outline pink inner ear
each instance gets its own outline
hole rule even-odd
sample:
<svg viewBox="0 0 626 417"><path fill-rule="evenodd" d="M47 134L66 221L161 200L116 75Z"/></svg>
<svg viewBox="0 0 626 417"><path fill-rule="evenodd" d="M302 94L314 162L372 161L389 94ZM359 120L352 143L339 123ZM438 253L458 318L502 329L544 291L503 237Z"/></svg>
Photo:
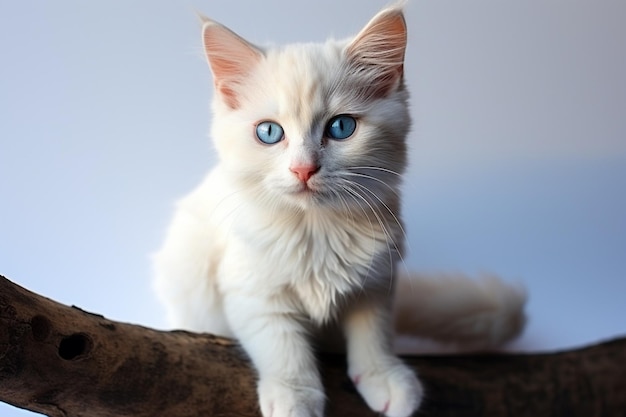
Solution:
<svg viewBox="0 0 626 417"><path fill-rule="evenodd" d="M213 74L216 89L228 106L234 109L240 106L236 88L244 81L246 76L250 73L262 57L262 52L239 36L220 24L207 20L203 28L203 38L206 55Z"/></svg>
<svg viewBox="0 0 626 417"><path fill-rule="evenodd" d="M381 12L371 20L348 47L346 53L360 75L364 77L364 83L369 86L368 93L375 97L384 96L397 87L403 73L403 64L407 38L406 25L401 9L388 9Z"/></svg>

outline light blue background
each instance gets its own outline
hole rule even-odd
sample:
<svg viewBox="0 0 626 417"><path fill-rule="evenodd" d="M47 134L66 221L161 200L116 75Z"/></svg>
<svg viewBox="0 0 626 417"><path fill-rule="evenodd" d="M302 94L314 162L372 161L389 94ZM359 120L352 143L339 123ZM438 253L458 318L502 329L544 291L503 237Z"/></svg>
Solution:
<svg viewBox="0 0 626 417"><path fill-rule="evenodd" d="M512 348L535 351L574 347L626 333L626 1L413 1L406 9L410 34L406 70L415 122L411 139L412 167L406 179L405 215L410 243L409 267L426 271L494 272L525 284L530 292L528 330ZM207 137L212 83L200 49L199 25L193 11L198 10L226 24L245 37L260 43L323 40L329 35L345 37L358 31L385 1L203 1L13 1L0 1L0 273L35 292L119 320L164 328L163 314L150 291L149 254L158 247L172 211L172 202L196 184L215 160ZM0 408L3 417L27 414L6 406Z"/></svg>

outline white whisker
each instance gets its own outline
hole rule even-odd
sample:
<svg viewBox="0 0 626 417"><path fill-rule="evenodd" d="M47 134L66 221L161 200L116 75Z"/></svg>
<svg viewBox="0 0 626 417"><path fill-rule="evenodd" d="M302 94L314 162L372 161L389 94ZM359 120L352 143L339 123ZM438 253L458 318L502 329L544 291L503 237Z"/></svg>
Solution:
<svg viewBox="0 0 626 417"><path fill-rule="evenodd" d="M372 170L379 171L387 173L400 177L403 175L402 174L390 169L385 168L381 167L371 166L358 166L354 167L349 167L345 169L350 170Z"/></svg>
<svg viewBox="0 0 626 417"><path fill-rule="evenodd" d="M359 183L355 183L359 188L367 192L373 196L376 200L382 204L382 205L393 218L394 221L398 226L402 234L405 241L409 241L407 235L401 222L397 216L385 202L372 191L367 187Z"/></svg>
<svg viewBox="0 0 626 417"><path fill-rule="evenodd" d="M404 241L408 241L407 236L402 224L398 218L386 203L381 199L373 192L369 189L361 184L354 182L353 184L372 195L375 199L381 203L382 205L392 217L394 221L397 225L401 232L404 239ZM398 246L397 243L389 233L387 233L395 248L405 269L408 269L401 250ZM382 212L377 212L382 216L380 217L385 217Z"/></svg>
<svg viewBox="0 0 626 417"><path fill-rule="evenodd" d="M371 232L372 246L375 247L376 241L376 235L373 224L365 209L359 201L359 200L364 198L355 190L345 185L340 185L342 189L348 193L352 198L361 210L365 219L368 221L370 228ZM365 288L364 287L365 282L369 277L372 270L375 254L372 252L369 259L367 268L367 272L363 279L360 289L363 292Z"/></svg>
<svg viewBox="0 0 626 417"><path fill-rule="evenodd" d="M373 176L361 173L350 172L346 172L345 174L351 176L363 178L370 180L376 181L376 182L380 183L389 189L393 193L397 196L400 197L398 190L382 180Z"/></svg>
<svg viewBox="0 0 626 417"><path fill-rule="evenodd" d="M357 191L359 190L353 187L356 186L362 187L360 184L344 179L344 189L354 196L359 198L363 202L364 202L376 219L383 233L386 237L385 241L387 246L389 258L390 266L392 269L395 262L394 263L393 251L390 242L402 261L401 252L384 219L384 217L366 197ZM389 282L389 290L392 291L392 279Z"/></svg>

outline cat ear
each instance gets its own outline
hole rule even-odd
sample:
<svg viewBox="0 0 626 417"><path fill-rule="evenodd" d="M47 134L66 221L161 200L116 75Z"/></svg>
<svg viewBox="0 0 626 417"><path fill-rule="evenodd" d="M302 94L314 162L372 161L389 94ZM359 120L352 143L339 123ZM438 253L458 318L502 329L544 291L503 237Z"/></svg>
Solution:
<svg viewBox="0 0 626 417"><path fill-rule="evenodd" d="M384 97L399 86L402 79L404 58L407 39L407 29L401 6L395 6L381 11L368 23L347 47L346 52L349 63L353 71L367 87L366 94L372 98Z"/></svg>
<svg viewBox="0 0 626 417"><path fill-rule="evenodd" d="M203 23L202 31L204 48L214 79L215 89L230 108L235 109L239 106L237 88L263 57L263 52L224 26L205 17L202 17Z"/></svg>

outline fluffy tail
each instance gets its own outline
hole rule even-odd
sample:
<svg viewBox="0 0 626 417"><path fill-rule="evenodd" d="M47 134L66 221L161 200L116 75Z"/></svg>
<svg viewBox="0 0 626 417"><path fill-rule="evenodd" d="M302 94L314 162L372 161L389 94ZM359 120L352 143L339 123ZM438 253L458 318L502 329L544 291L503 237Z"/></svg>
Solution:
<svg viewBox="0 0 626 417"><path fill-rule="evenodd" d="M490 276L474 279L459 275L428 276L411 275L400 276L397 285L395 305L395 329L400 334L423 337L446 343L474 349L488 348L503 344L516 336L522 331L526 321L524 306L526 302L526 292L522 287L508 284L496 277Z"/></svg>

